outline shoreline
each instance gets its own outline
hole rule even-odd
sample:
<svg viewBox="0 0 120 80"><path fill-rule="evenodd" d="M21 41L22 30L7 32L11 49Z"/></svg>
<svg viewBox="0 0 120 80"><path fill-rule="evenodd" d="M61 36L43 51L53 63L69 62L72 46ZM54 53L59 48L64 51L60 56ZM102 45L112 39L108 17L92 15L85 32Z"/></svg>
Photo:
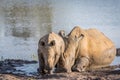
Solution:
<svg viewBox="0 0 120 80"><path fill-rule="evenodd" d="M20 70L16 70L15 66L16 67L23 66L23 64L29 65L30 64L35 64L38 62L34 61L19 60L11 59L13 60L7 59L9 60L2 61L2 64L0 60L0 80L48 80L46 79L53 80L67 80L65 79L70 80L119 80L120 78L120 64L116 65L111 65L107 67L102 68L95 70L87 71L83 72L79 72L63 73L64 72L60 73L55 73L47 75L41 76L42 75L38 75L38 73L34 73L31 75L30 76L22 73L15 73L17 72L21 72Z"/></svg>

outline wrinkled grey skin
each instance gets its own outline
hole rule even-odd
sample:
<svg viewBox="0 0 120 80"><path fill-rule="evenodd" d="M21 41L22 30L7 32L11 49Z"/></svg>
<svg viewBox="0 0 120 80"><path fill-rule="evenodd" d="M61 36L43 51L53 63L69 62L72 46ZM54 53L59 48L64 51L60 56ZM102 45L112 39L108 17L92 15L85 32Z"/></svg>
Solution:
<svg viewBox="0 0 120 80"><path fill-rule="evenodd" d="M53 72L54 67L55 67L57 64L58 68L62 65L63 60L62 62L63 59L61 58L65 48L65 44L63 39L62 38L62 37L57 34L56 34L53 32L50 33L44 36L39 40L38 47L38 54L39 64L39 68L38 70L40 74L52 74Z"/></svg>

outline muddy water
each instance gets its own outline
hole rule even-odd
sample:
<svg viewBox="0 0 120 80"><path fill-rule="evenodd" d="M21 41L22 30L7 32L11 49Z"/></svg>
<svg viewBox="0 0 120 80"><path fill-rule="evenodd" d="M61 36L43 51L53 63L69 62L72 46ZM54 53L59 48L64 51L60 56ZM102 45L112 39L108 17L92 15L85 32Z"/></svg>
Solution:
<svg viewBox="0 0 120 80"><path fill-rule="evenodd" d="M40 74L37 72L37 68L38 68L38 63L29 63L29 64L22 63L22 65L17 65L17 63L14 63L14 65L17 65L16 67L14 67L15 68L15 70L11 69L10 70L3 71L3 73L12 73L12 74L26 75L26 76L36 76ZM116 57L115 60L111 63L111 66L120 64L119 60L120 60L120 57ZM115 70L117 70L120 69L120 68L115 68ZM13 63L12 63L13 64ZM9 65L9 64L8 64Z"/></svg>
<svg viewBox="0 0 120 80"><path fill-rule="evenodd" d="M19 70L14 72L15 73L24 74L28 76L38 75L37 68L38 68L38 64L36 63L32 64L23 64L25 65L18 67L14 67L17 69L15 70Z"/></svg>
<svg viewBox="0 0 120 80"><path fill-rule="evenodd" d="M21 70L19 71L13 72L15 73L24 74L28 76L38 75L37 71L38 65L38 63L33 63L35 64L25 64L22 66L20 66L16 67L16 70ZM120 60L119 62L120 58L120 57L116 57L115 60L110 64L112 65L116 65L120 64Z"/></svg>

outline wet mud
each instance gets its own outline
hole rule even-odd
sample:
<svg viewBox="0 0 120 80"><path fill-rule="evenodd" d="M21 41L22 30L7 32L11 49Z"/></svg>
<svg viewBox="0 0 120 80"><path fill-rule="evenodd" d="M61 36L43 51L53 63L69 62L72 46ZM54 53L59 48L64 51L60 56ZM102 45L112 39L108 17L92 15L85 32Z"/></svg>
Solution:
<svg viewBox="0 0 120 80"><path fill-rule="evenodd" d="M0 61L0 80L49 80L47 79L52 80L120 80L120 64L116 65L112 65L104 68L102 68L95 70L88 71L79 73L79 72L63 73L64 72L60 73L55 73L51 74L47 75L49 74L43 76L37 73L37 71L29 72L31 73L16 68L21 67L25 68L23 66L27 65L31 66L32 65L30 64L35 65L39 63L36 61L30 61L22 60L6 59L8 60ZM35 69L37 70L37 68Z"/></svg>

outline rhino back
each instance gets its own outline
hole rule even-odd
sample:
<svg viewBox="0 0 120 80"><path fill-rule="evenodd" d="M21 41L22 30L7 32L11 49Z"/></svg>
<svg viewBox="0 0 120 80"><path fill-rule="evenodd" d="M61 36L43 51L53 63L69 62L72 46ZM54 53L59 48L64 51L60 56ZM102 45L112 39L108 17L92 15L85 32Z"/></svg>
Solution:
<svg viewBox="0 0 120 80"><path fill-rule="evenodd" d="M88 35L88 49L89 55L92 59L94 64L99 65L103 65L110 64L113 60L114 59L116 54L116 50L113 42L101 32L95 29L90 29L86 30L86 31Z"/></svg>
<svg viewBox="0 0 120 80"><path fill-rule="evenodd" d="M99 51L103 51L110 48L115 47L113 42L101 32L96 29L90 29L86 30L86 31L88 35L87 38L88 36L88 45L89 49L94 49L95 51L95 49Z"/></svg>

